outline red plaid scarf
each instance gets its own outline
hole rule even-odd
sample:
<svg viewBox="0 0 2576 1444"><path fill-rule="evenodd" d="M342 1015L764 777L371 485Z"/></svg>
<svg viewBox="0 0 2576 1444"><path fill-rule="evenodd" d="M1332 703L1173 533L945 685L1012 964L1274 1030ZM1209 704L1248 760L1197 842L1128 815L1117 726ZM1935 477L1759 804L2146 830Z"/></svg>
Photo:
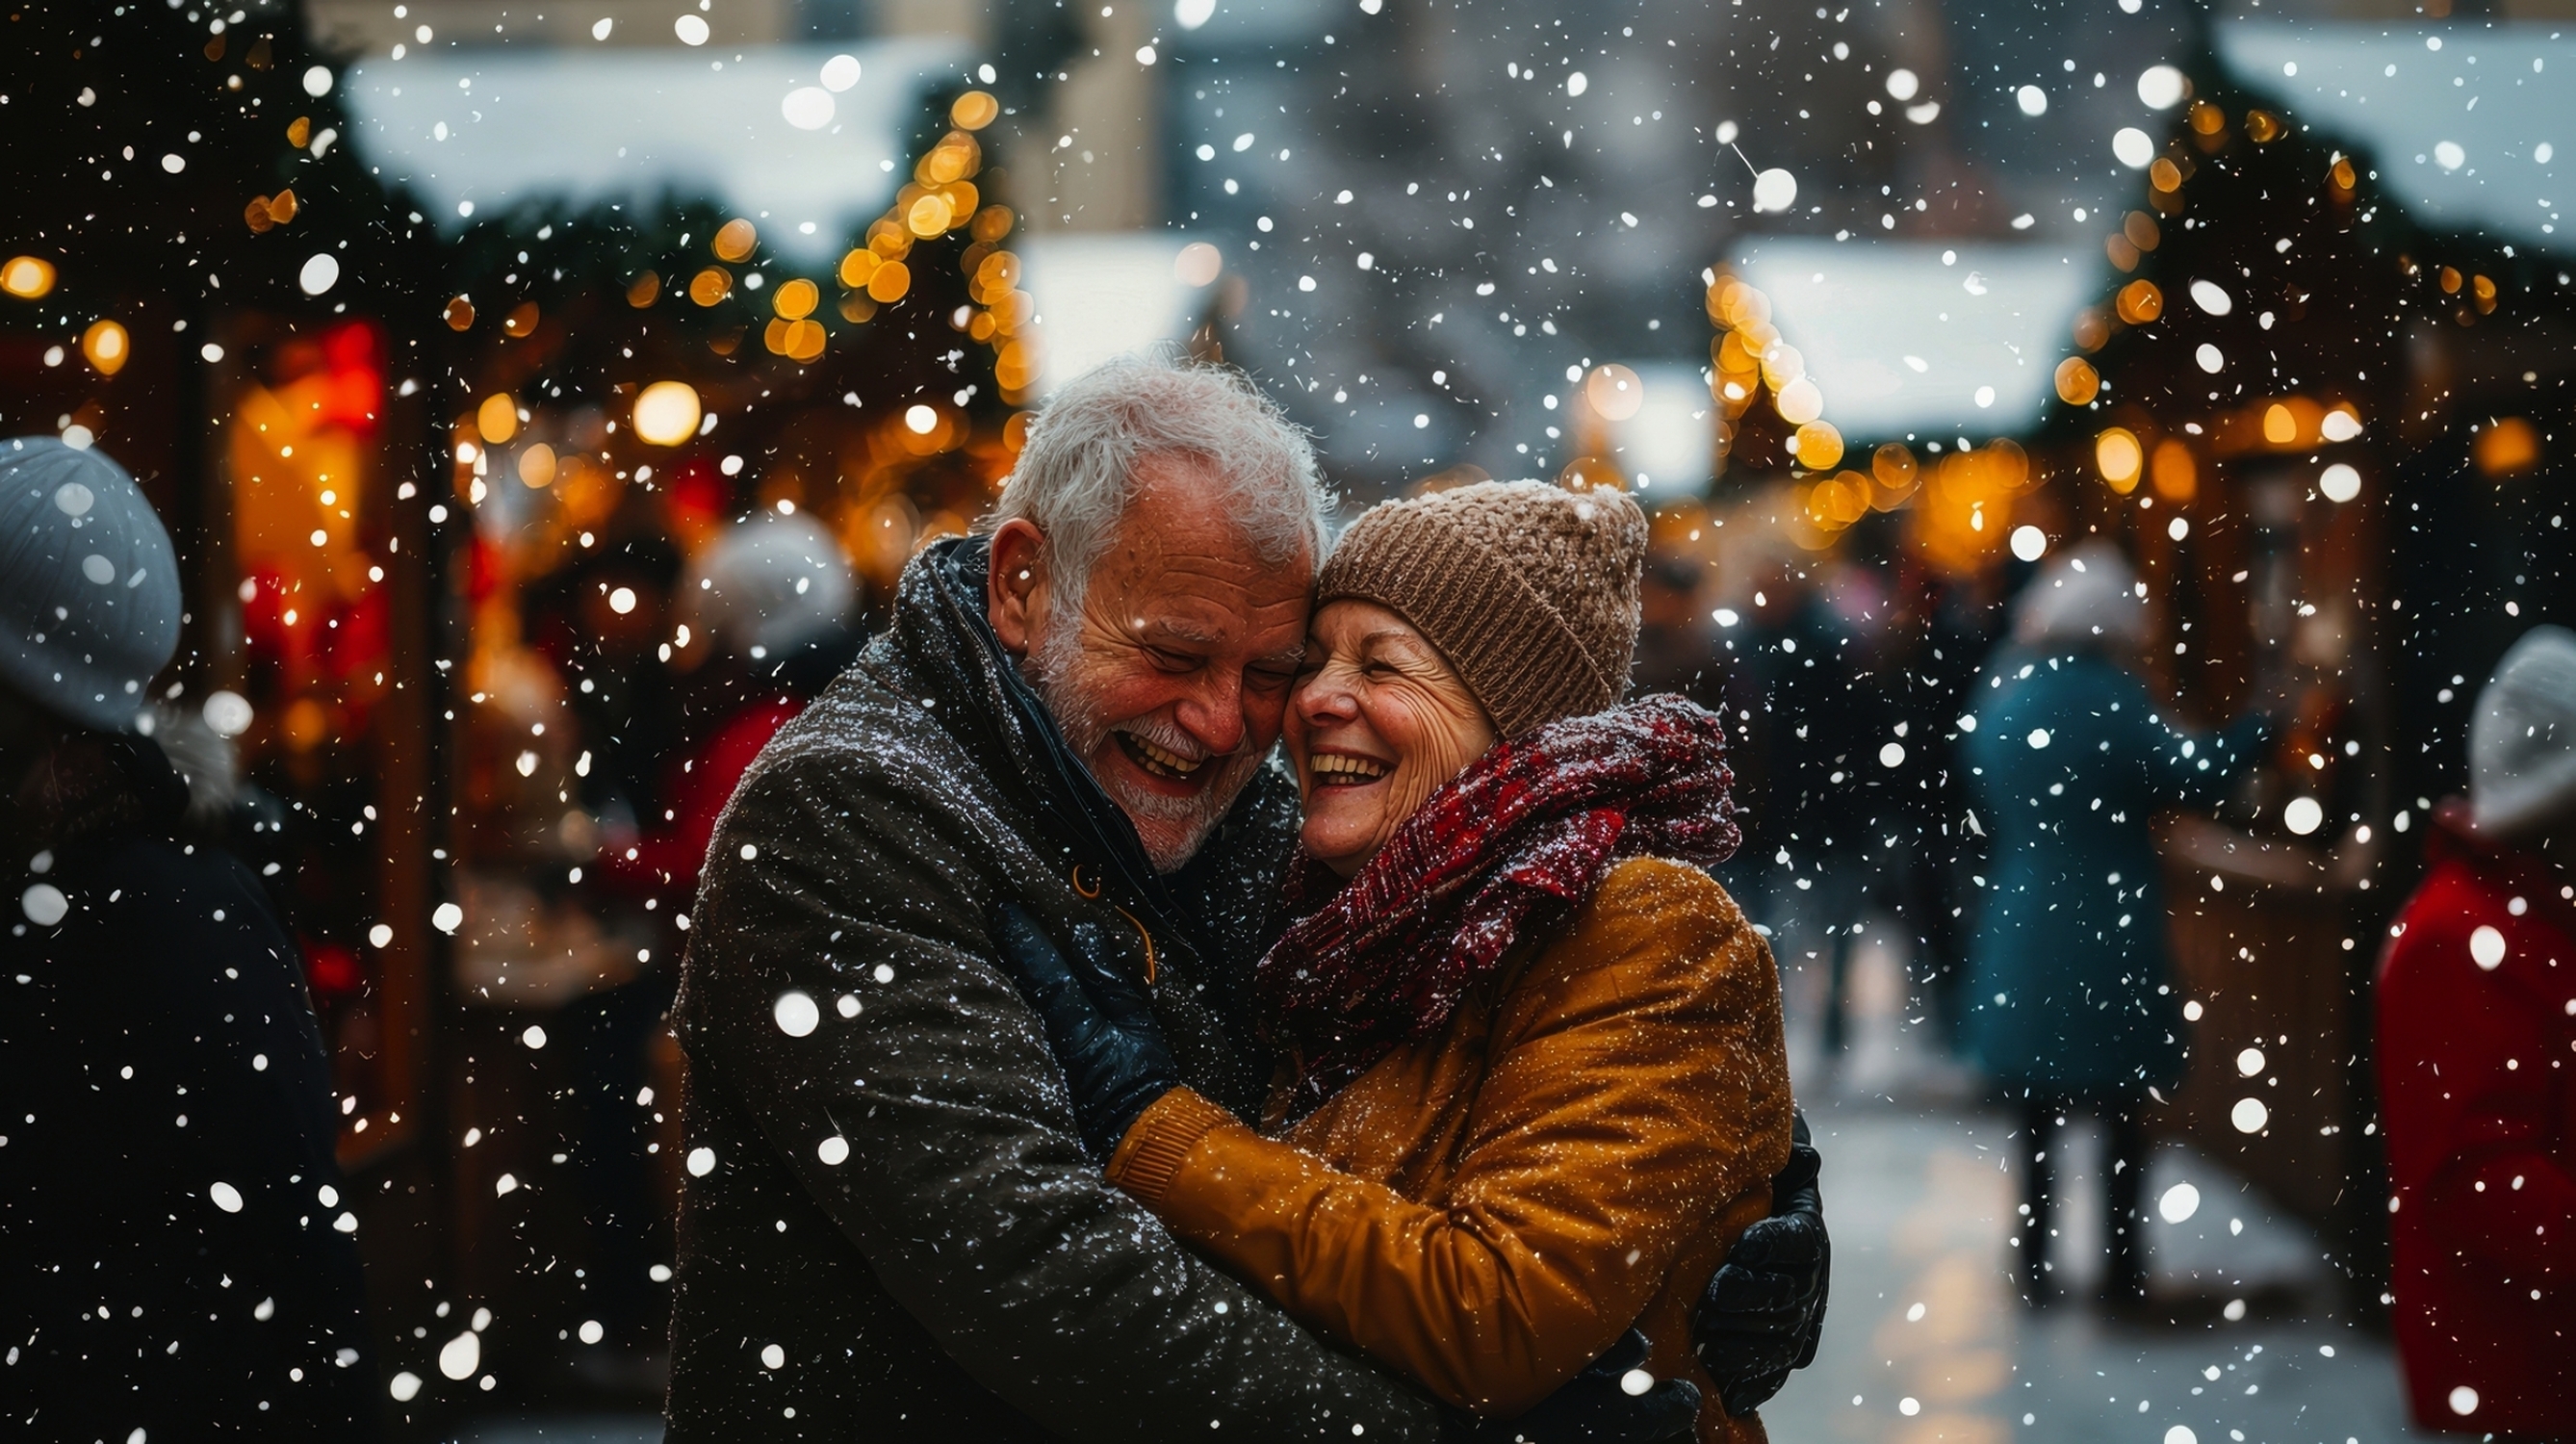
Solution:
<svg viewBox="0 0 2576 1444"><path fill-rule="evenodd" d="M1664 856L1708 867L1729 858L1738 846L1721 723L1715 715L1679 695L1650 696L1596 715L1558 721L1496 746L1428 797L1347 885L1307 855L1291 873L1288 903L1300 915L1256 967L1255 984L1271 1039L1287 1052L1295 1072L1288 1116L1302 1117L1399 1045L1440 1028L1470 988L1491 973L1518 939L1539 933L1585 904L1614 863L1637 856Z"/></svg>

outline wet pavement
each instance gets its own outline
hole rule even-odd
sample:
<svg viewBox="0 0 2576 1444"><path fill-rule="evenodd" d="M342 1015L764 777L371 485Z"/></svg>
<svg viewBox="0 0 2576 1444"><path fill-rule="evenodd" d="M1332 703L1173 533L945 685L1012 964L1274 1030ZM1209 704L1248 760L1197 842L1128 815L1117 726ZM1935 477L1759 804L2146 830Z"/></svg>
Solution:
<svg viewBox="0 0 2576 1444"><path fill-rule="evenodd" d="M2340 1317L2318 1239L2221 1166L2175 1143L2155 1149L2143 1194L2150 1207L2182 1183L2197 1189L2198 1205L2182 1220L2150 1219L2146 1239L2151 1293L2163 1306L2120 1318L2090 1302L2101 1273L2099 1139L2082 1125L2061 1132L2060 1299L2037 1310L2019 1300L2012 1238L2019 1202L2017 1123L1977 1103L1971 1081L1927 1043L1927 1025L1907 1017L1900 972L1890 950L1865 946L1854 960L1847 992L1849 1052L1830 1070L1819 1055L1821 970L1792 963L1787 974L1793 1076L1825 1160L1824 1191L1835 1243L1833 1297L1819 1356L1762 1412L1773 1440L1917 1444L2217 1444L2368 1444L2439 1437L2410 1426L2389 1341Z"/></svg>

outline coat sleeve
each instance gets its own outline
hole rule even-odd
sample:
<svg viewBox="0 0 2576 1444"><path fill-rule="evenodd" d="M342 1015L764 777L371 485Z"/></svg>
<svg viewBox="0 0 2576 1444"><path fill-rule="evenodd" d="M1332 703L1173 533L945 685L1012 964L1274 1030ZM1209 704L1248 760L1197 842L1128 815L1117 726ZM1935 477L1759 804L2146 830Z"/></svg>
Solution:
<svg viewBox="0 0 2576 1444"><path fill-rule="evenodd" d="M2226 784L2253 759L2269 732L2268 719L2253 713L2211 732L2195 732L2175 726L2161 715L2143 684L2127 675L2113 717L2113 752L2126 752L2143 770L2148 791L2158 803L2180 807L2199 806L2217 798Z"/></svg>
<svg viewBox="0 0 2576 1444"><path fill-rule="evenodd" d="M1727 1203L1766 1184L1788 1155L1790 1104L1776 972L1765 946L1719 887L1695 868L1653 861L1621 867L1561 939L1534 958L1503 999L1453 1181L1438 1197L1419 1203L1254 1132L1185 1090L1158 1101L1123 1142L1110 1172L1177 1232L1260 1285L1295 1317L1420 1381L1445 1401L1486 1414L1513 1416L1536 1404L1618 1338L1655 1296L1682 1248L1714 1225Z"/></svg>
<svg viewBox="0 0 2576 1444"><path fill-rule="evenodd" d="M1440 1423L1433 1402L1301 1329L1259 1296L1186 1250L1137 1203L1110 1187L1082 1149L1064 1084L1036 1020L992 961L982 922L1007 840L989 815L847 751L757 767L717 831L698 910L680 1014L693 1065L755 1120L765 1142L859 1251L887 1290L970 1376L1063 1440L1109 1442L1190 1434L1256 1441L1434 1440Z"/></svg>
<svg viewBox="0 0 2576 1444"><path fill-rule="evenodd" d="M2427 1209L2441 1244L2511 1277L2539 1273L2563 1279L2576 1272L2576 1178L2557 1160L2567 1121L2557 1101L2569 1056L2552 1056L2558 1002L2534 990L2542 958L2573 964L2566 937L2531 917L2481 916L2445 908L2429 916L2409 916L2406 935L2392 947L2379 992L2379 1066L2388 1124L2391 1176L2400 1209ZM2479 922L2495 926L2505 941L2505 961L2494 971L2477 967L2470 944Z"/></svg>

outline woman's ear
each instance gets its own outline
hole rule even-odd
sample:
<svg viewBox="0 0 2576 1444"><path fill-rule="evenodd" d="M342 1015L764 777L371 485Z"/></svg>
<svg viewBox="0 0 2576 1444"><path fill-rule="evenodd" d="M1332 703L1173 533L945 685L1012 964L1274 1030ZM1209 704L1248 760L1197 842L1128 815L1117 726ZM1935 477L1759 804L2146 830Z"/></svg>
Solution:
<svg viewBox="0 0 2576 1444"><path fill-rule="evenodd" d="M1036 526L1023 518L1013 518L1002 523L992 536L988 564L988 620L1005 650L1015 657L1025 657L1045 628L1048 593L1045 569L1045 538Z"/></svg>

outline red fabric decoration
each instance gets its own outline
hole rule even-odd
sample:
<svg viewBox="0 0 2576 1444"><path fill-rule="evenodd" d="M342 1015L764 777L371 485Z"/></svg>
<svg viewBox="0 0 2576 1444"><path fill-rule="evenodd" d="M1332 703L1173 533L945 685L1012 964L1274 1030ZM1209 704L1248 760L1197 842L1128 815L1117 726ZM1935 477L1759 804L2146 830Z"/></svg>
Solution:
<svg viewBox="0 0 2576 1444"><path fill-rule="evenodd" d="M1662 856L1706 867L1726 860L1739 846L1721 723L1714 713L1669 693L1546 726L1497 745L1430 796L1346 885L1310 856L1302 857L1289 882L1290 909L1302 913L1257 965L1254 982L1273 1043L1286 1051L1295 1073L1289 1116L1300 1117L1405 1041L1427 1035L1443 1024L1470 988L1494 970L1515 941L1543 930L1585 904L1614 863L1631 857Z"/></svg>

